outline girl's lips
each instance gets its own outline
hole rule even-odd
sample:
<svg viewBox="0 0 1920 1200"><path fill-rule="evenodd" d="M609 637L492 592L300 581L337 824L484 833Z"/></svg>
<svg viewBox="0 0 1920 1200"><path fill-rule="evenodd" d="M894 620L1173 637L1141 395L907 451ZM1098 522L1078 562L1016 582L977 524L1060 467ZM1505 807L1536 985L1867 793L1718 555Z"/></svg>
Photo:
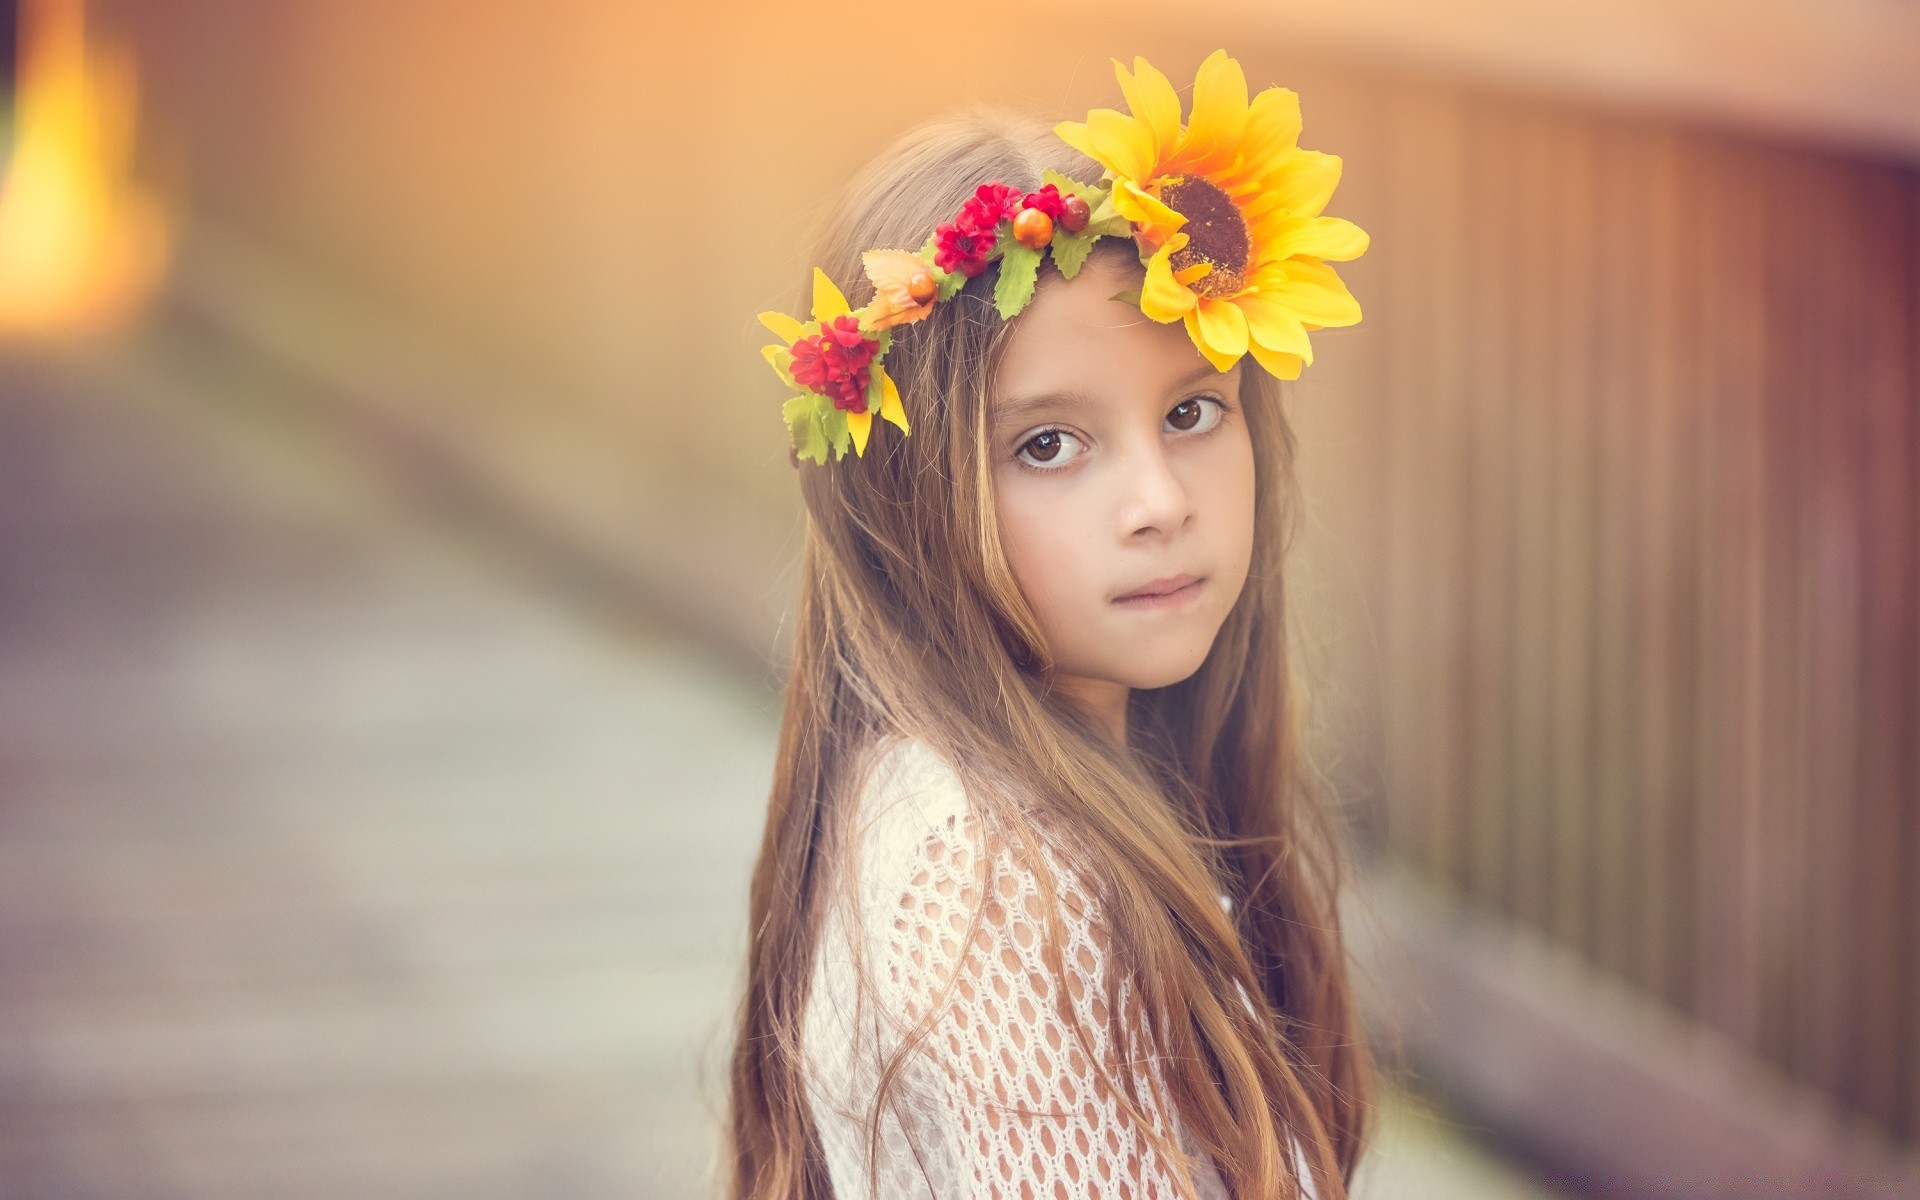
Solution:
<svg viewBox="0 0 1920 1200"><path fill-rule="evenodd" d="M1205 582L1205 578L1189 574L1160 578L1114 599L1113 604L1131 608L1154 608L1175 607L1186 603L1198 595Z"/></svg>

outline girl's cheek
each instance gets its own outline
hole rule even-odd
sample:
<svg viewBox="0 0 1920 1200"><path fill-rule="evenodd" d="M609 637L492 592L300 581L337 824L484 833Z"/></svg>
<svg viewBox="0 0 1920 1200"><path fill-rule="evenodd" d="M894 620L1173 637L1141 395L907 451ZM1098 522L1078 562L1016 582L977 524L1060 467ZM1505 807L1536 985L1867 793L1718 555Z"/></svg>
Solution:
<svg viewBox="0 0 1920 1200"><path fill-rule="evenodd" d="M1059 523L1049 511L1043 489L1032 487L1032 481L1004 475L996 481L999 488L997 516L1003 550L1016 580L1038 615L1044 620L1058 586L1058 575L1061 548L1058 539ZM1019 475L1018 468L1013 468L1007 475Z"/></svg>

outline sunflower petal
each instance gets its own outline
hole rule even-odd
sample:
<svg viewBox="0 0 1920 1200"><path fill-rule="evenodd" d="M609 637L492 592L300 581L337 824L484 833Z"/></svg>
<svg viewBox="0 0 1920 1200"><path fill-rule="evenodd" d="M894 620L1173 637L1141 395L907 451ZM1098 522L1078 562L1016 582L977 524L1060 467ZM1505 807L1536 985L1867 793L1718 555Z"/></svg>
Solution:
<svg viewBox="0 0 1920 1200"><path fill-rule="evenodd" d="M1287 353L1269 350L1256 341L1249 344L1249 351L1261 367L1277 378L1285 380L1298 379L1304 364L1300 356Z"/></svg>
<svg viewBox="0 0 1920 1200"><path fill-rule="evenodd" d="M862 456L870 434L872 422L872 414L864 411L851 411L846 414L847 424L857 456Z"/></svg>
<svg viewBox="0 0 1920 1200"><path fill-rule="evenodd" d="M1263 295L1250 293L1241 295L1234 301L1245 316L1251 345L1294 356L1307 363L1312 361L1311 345L1301 320L1286 306Z"/></svg>
<svg viewBox="0 0 1920 1200"><path fill-rule="evenodd" d="M1061 121L1053 127L1054 134L1073 148L1100 162L1111 170L1112 165L1101 160L1085 122Z"/></svg>
<svg viewBox="0 0 1920 1200"><path fill-rule="evenodd" d="M782 381L790 387L799 389L799 385L792 378L788 364L791 357L790 348L786 346L769 345L762 348L763 356Z"/></svg>
<svg viewBox="0 0 1920 1200"><path fill-rule="evenodd" d="M1193 283L1205 277L1212 272L1213 264L1203 260L1174 272L1174 280L1183 286L1190 287Z"/></svg>
<svg viewBox="0 0 1920 1200"><path fill-rule="evenodd" d="M1233 301L1208 297L1199 299L1198 310L1199 327L1209 344L1224 354L1237 358L1246 352L1249 334L1246 316Z"/></svg>
<svg viewBox="0 0 1920 1200"><path fill-rule="evenodd" d="M1242 215L1249 228L1256 262L1264 263L1281 260L1302 252L1297 248L1306 235L1308 223L1312 218L1303 217L1286 209L1261 203L1269 198L1264 196L1253 204L1242 208Z"/></svg>
<svg viewBox="0 0 1920 1200"><path fill-rule="evenodd" d="M1155 149L1152 130L1143 122L1112 109L1096 109L1089 112L1086 124L1088 138L1095 148L1091 155L1107 166L1120 178L1140 179L1149 177L1155 165Z"/></svg>
<svg viewBox="0 0 1920 1200"><path fill-rule="evenodd" d="M813 274L813 294L811 315L816 320L824 322L851 311L847 300L834 283L821 268L815 266Z"/></svg>
<svg viewBox="0 0 1920 1200"><path fill-rule="evenodd" d="M1253 198L1241 203L1240 207L1243 218L1251 227L1275 214L1294 215L1281 203L1287 198L1276 191L1256 191Z"/></svg>
<svg viewBox="0 0 1920 1200"><path fill-rule="evenodd" d="M883 398L879 413L881 417L897 426L903 434L910 433L909 424L897 386L890 376L882 368L880 375L883 392Z"/></svg>
<svg viewBox="0 0 1920 1200"><path fill-rule="evenodd" d="M1283 209L1277 209L1252 222L1260 257L1264 259L1283 259L1299 255L1327 261L1348 261L1359 257L1368 247L1370 239L1366 232L1345 219L1326 217L1303 217Z"/></svg>
<svg viewBox="0 0 1920 1200"><path fill-rule="evenodd" d="M1268 193L1279 206L1303 216L1318 216L1329 201L1341 175L1342 163L1341 157L1317 151L1296 150L1284 160L1270 180Z"/></svg>
<svg viewBox="0 0 1920 1200"><path fill-rule="evenodd" d="M1155 226L1168 231L1176 230L1186 223L1186 217L1128 179L1122 178L1111 195L1115 210L1135 223Z"/></svg>
<svg viewBox="0 0 1920 1200"><path fill-rule="evenodd" d="M1175 280L1170 264L1171 254L1186 244L1188 235L1179 232L1150 257L1141 295L1141 311L1151 319L1161 323L1169 323L1191 313L1198 300L1192 291Z"/></svg>
<svg viewBox="0 0 1920 1200"><path fill-rule="evenodd" d="M773 311L758 314L758 319L767 329L786 342L789 346L803 335L804 331L802 323L786 313Z"/></svg>
<svg viewBox="0 0 1920 1200"><path fill-rule="evenodd" d="M1184 322L1192 342L1204 357L1218 370L1223 372L1231 369L1239 355L1226 353L1210 342L1202 324L1200 306L1185 314Z"/></svg>
<svg viewBox="0 0 1920 1200"><path fill-rule="evenodd" d="M1118 60L1114 60L1115 71L1123 94L1133 115L1145 124L1154 137L1154 157L1157 162L1171 155L1179 144L1181 132L1181 104L1177 93L1166 76L1148 63L1144 57L1136 57L1131 76Z"/></svg>
<svg viewBox="0 0 1920 1200"><path fill-rule="evenodd" d="M1223 50L1216 50L1200 65L1195 79L1191 112L1180 159L1194 173L1207 173L1228 168L1237 154L1246 125L1248 104L1245 78L1240 65Z"/></svg>
<svg viewBox="0 0 1920 1200"><path fill-rule="evenodd" d="M1263 178L1282 164L1287 156L1295 150L1302 123L1298 94L1288 88L1269 87L1255 96L1248 109L1242 149L1245 161L1238 174L1250 178Z"/></svg>
<svg viewBox="0 0 1920 1200"><path fill-rule="evenodd" d="M1356 225L1342 218L1319 216L1311 218L1308 237L1298 253L1324 261L1348 261L1363 255L1370 243L1370 236Z"/></svg>
<svg viewBox="0 0 1920 1200"><path fill-rule="evenodd" d="M1283 305L1308 327L1340 327L1354 325L1362 318L1359 306L1333 268L1310 258L1294 258L1271 264L1256 272L1254 283L1260 295Z"/></svg>

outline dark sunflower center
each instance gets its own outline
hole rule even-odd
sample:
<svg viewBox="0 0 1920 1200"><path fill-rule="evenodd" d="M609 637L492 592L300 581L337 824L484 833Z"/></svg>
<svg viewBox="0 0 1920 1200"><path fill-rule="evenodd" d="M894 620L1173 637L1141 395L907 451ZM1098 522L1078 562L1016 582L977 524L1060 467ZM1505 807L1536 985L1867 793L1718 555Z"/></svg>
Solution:
<svg viewBox="0 0 1920 1200"><path fill-rule="evenodd" d="M1210 296L1235 294L1243 288L1250 257L1249 228L1237 207L1225 191L1207 179L1189 176L1176 176L1162 185L1160 200L1187 218L1180 230L1190 236L1187 244L1170 256L1170 266L1177 272L1202 262L1211 264L1211 271L1192 285L1197 292Z"/></svg>

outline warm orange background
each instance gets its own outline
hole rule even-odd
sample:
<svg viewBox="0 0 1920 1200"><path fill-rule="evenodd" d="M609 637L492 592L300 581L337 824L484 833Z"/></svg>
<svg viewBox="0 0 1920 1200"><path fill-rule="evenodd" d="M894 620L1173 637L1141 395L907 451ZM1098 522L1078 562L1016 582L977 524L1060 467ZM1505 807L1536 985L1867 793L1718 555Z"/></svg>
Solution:
<svg viewBox="0 0 1920 1200"><path fill-rule="evenodd" d="M685 1150L658 1178L683 1179L713 1131L678 1092L640 1095L685 1066L635 1055L596 1075L580 1047L719 1024L763 785L799 514L758 311L800 308L810 241L847 175L912 121L974 99L1064 118L1119 101L1108 58L1145 55L1180 85L1215 47L1303 97L1303 144L1346 160L1330 209L1373 234L1368 254L1340 268L1366 319L1313 335L1317 359L1289 396L1311 508L1293 574L1318 752L1360 849L1415 951L1381 999L1438 1081L1547 1169L1620 1195L1744 1165L1806 1187L1913 1149L1920 1108L1920 66L1920 7L1855 0L1250 4L686 5L96 0L88 29L137 68L136 161L171 230L168 278L120 338L4 348L7 591L0 654L22 697L0 713L0 758L20 796L3 802L0 963L45 1103L0 1092L0 1164L59 1160L172 1180L237 1164L297 1174L316 1112L419 1178L472 1178L546 1087L554 1122L515 1165L599 1163L599 1182L654 1179L636 1144ZM629 648L532 623L531 650L452 598L354 601L324 589L349 552L274 524L339 459L387 488L428 497L585 609L651 629L662 654L613 698L592 690ZM235 995L304 1006L364 954L400 973L367 994L420 1020L395 1038L247 1038ZM201 459L169 447L251 439L276 445L229 513L199 496ZM552 945L660 985L635 1019L632 978L576 979L502 1017L495 987L548 986ZM280 719L299 741L328 722L393 731L394 746L301 756L245 731ZM1671 1065L1767 1115L1727 1126L1647 1082ZM183 1006L181 1046L251 1047L265 1104L174 1043L166 1002ZM470 1044L528 1072L492 1092L448 1066ZM460 743L431 722L474 705L488 734ZM379 1073L389 1052L424 1071L413 1094ZM303 1091L337 1049L352 1086ZM421 1007L421 992L463 1005L478 1033ZM1630 1086L1606 1072L1625 1060L1654 1064ZM1527 1007L1545 978L1576 999ZM445 1160L407 1157L443 1130ZM87 1080L145 1080L144 1099ZM233 597L260 570L271 598Z"/></svg>

